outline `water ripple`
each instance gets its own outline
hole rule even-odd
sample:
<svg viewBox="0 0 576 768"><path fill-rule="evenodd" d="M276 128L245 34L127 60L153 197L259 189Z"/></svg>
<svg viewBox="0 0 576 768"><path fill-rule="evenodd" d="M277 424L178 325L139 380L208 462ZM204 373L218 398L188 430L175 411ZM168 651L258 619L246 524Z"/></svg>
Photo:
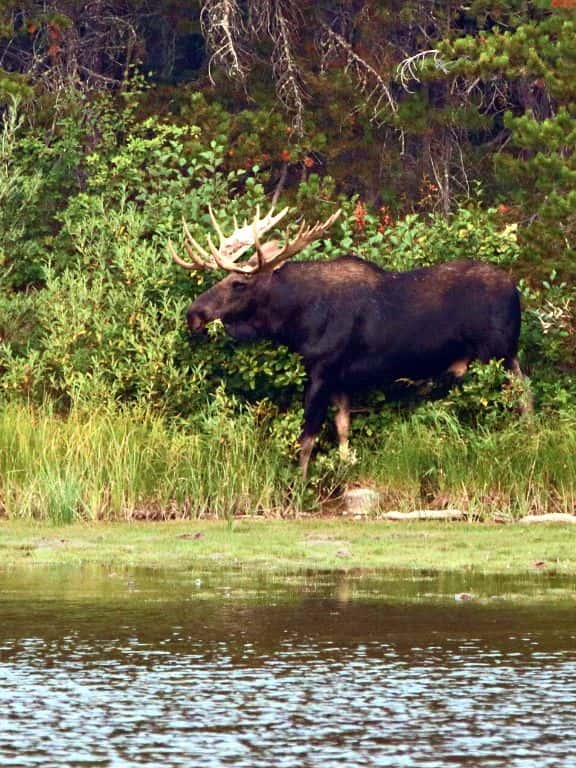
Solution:
<svg viewBox="0 0 576 768"><path fill-rule="evenodd" d="M307 591L305 595L272 601L213 600L89 602L11 598L0 603L0 762L3 767L141 766L266 767L374 766L436 768L452 765L494 768L565 768L576 764L576 632L573 611L531 610L512 611L508 608L420 606L353 601L345 605Z"/></svg>

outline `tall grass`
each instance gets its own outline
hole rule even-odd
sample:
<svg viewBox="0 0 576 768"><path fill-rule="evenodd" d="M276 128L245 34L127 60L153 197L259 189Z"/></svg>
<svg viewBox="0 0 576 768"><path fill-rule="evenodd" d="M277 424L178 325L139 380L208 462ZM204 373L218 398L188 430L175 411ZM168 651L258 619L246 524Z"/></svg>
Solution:
<svg viewBox="0 0 576 768"><path fill-rule="evenodd" d="M502 429L463 427L456 419L441 413L441 424L421 423L417 417L396 424L383 436L380 450L363 451L359 473L380 486L399 507L430 506L454 506L482 516L500 515L515 518L528 514L551 512L574 512L576 508L576 420L572 417L554 417L551 421L541 416L512 422Z"/></svg>
<svg viewBox="0 0 576 768"><path fill-rule="evenodd" d="M35 411L19 405L9 405L0 412L0 503L6 516L45 519L61 522L77 519L127 519L138 517L200 516L209 514L223 517L260 510L268 512L281 508L284 502L278 475L285 468L282 458L264 447L256 428L250 418L224 419L215 424L213 419L201 425L172 427L160 417L136 410L117 412L106 411L91 413L74 410L63 420L46 409Z"/></svg>
<svg viewBox="0 0 576 768"><path fill-rule="evenodd" d="M385 433L369 440L357 439L358 464L344 468L323 448L308 489L300 483L298 471L280 443L258 426L249 412L237 414L210 409L191 421L175 423L141 409L89 411L74 408L64 419L46 407L37 410L9 403L0 410L0 513L11 518L30 518L63 522L79 520L216 516L226 518L245 513L281 514L290 509L314 509L322 493L327 494L343 481L368 483L382 490L384 506L396 508L460 506L481 516L505 515L517 517L530 512L574 511L576 502L576 420L560 417L552 423L536 418L515 423L500 430L466 428L445 413L436 421L415 416L393 422Z"/></svg>

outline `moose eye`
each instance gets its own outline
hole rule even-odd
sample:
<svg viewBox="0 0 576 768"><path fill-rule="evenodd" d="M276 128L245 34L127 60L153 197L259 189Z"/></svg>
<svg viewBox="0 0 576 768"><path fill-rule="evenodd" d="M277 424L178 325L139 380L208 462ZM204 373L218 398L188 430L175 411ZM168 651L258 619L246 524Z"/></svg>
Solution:
<svg viewBox="0 0 576 768"><path fill-rule="evenodd" d="M236 293L240 293L242 292L247 288L247 284L243 281L234 281L231 286L233 291Z"/></svg>

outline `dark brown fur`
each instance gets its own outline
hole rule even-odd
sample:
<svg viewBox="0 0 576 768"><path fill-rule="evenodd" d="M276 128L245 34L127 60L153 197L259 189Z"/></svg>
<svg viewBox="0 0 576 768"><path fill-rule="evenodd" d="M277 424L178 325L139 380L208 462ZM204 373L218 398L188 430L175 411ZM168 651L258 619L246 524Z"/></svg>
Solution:
<svg viewBox="0 0 576 768"><path fill-rule="evenodd" d="M301 464L305 473L315 439L331 402L338 404L337 424L342 446L347 440L350 394L358 390L381 386L399 379L429 379L448 372L461 377L472 360L502 359L506 368L520 376L517 354L521 315L519 296L513 281L498 267L471 260L458 261L402 273L390 272L352 255L333 260L287 263L275 272L250 275L231 274L196 299L188 309L188 325L192 332L201 331L208 322L220 318L231 336L239 340L267 338L285 345L301 356L308 376L304 403L305 414L301 440Z"/></svg>

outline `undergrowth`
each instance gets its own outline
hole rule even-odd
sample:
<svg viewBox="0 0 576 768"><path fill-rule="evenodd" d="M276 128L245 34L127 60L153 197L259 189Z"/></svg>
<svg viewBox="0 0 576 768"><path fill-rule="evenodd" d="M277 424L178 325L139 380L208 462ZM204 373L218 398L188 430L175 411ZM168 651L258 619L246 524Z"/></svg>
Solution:
<svg viewBox="0 0 576 768"><path fill-rule="evenodd" d="M261 424L252 411L233 412L220 401L192 420L175 422L137 408L87 412L75 408L63 419L46 407L39 409L13 404L0 410L0 510L5 517L53 521L57 523L85 520L180 519L245 515L281 516L322 512L324 502L335 498L344 485L367 482L381 490L383 509L408 509L425 506L462 508L478 518L508 517L512 519L528 513L573 510L576 494L576 420L543 421L537 418L506 426L503 430L473 429L456 421L439 423L418 413L396 421L380 436L357 435L351 460L344 464L326 442L313 467L312 476L307 486L300 481L285 437Z"/></svg>
<svg viewBox="0 0 576 768"><path fill-rule="evenodd" d="M229 518L242 514L282 515L318 511L347 484L366 483L379 487L386 508L459 506L478 516L519 516L527 512L573 511L575 492L576 361L574 350L576 291L557 272L532 271L519 244L517 224L483 202L481 191L448 217L410 213L395 220L335 193L332 179L312 174L278 201L306 212L309 221L322 220L338 206L344 211L326 241L314 243L301 258L331 258L353 251L387 269L404 270L459 258L477 258L495 263L518 279L524 307L520 361L531 382L537 415L519 421L518 410L525 387L510 382L498 361L472 368L461 387L438 399L417 396L413 404L401 393L371 393L354 420L351 460L340 461L327 425L306 485L295 467L304 374L299 361L285 349L268 344L237 345L218 327L190 344L185 331L185 306L220 277L209 273L183 273L171 261L165 249L169 237L182 249L182 217L188 219L193 235L204 243L211 227L208 205L212 205L227 233L233 222L268 206L270 175L255 165L246 171L225 170L226 138L204 125L185 124L140 115L142 93L126 91L121 108L106 95L94 100L81 124L60 115L50 127L25 122L15 102L6 110L0 140L0 511L6 516L55 521L214 516Z"/></svg>

